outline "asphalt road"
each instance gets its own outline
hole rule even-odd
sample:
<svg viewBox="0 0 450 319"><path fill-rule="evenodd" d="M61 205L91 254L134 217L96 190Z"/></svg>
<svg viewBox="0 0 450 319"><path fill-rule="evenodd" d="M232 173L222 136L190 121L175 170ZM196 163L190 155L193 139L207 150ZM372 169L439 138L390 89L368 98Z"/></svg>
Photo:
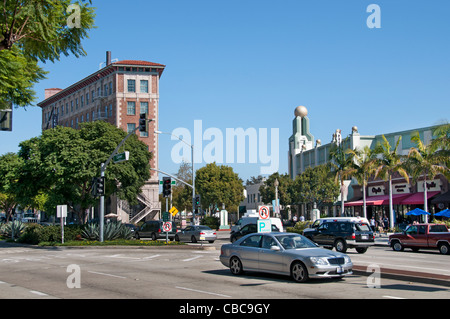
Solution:
<svg viewBox="0 0 450 319"><path fill-rule="evenodd" d="M37 248L10 246L0 248L0 298L29 299L116 299L222 299L237 300L250 299L267 300L279 298L284 299L320 299L325 298L366 299L399 299L408 298L423 299L450 298L450 287L420 282L356 274L341 280L320 279L303 284L294 283L289 277L254 273L247 273L242 276L234 276L219 261L220 245L228 241L220 239L206 250L197 245L188 249L173 248ZM372 247L364 256L348 250L354 264L365 265L381 264L381 267L416 267L427 268L431 271L449 272L448 266L449 256L443 256L436 253L396 253L386 247Z"/></svg>

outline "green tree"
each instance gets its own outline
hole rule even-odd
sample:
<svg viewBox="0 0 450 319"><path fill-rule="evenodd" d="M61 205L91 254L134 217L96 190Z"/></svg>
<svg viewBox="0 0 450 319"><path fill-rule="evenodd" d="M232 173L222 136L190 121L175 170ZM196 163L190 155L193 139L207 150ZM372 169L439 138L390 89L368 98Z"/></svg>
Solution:
<svg viewBox="0 0 450 319"><path fill-rule="evenodd" d="M331 169L330 171L334 178L336 184L337 182L340 186L341 206L341 214L345 213L344 212L344 193L345 189L344 180L352 175L353 171L352 166L352 160L350 156L346 151L344 145L348 140L347 138L338 145L334 144L331 147L329 155Z"/></svg>
<svg viewBox="0 0 450 319"><path fill-rule="evenodd" d="M329 165L320 165L313 168L309 167L301 174L295 178L293 185L296 203L308 203L317 204L317 207L321 207L326 203L333 203L339 195L339 185L330 180L329 175L330 168Z"/></svg>
<svg viewBox="0 0 450 319"><path fill-rule="evenodd" d="M293 181L288 174L284 174L280 175L278 172L271 174L260 187L259 191L261 195L263 203L271 203L275 198L275 180L278 180L279 185L278 186L278 196L281 207L282 206L290 205L292 202L292 191Z"/></svg>
<svg viewBox="0 0 450 319"><path fill-rule="evenodd" d="M438 144L424 144L420 138L419 132L415 132L411 134L411 141L415 143L417 147L412 147L409 151L406 163L408 170L411 174L413 183L416 183L419 177L423 175L424 191L424 210L428 212L427 199L427 189L426 184L427 178L432 179L440 173L448 175L449 171L448 167L444 163L449 157L442 157L442 153L437 151Z"/></svg>
<svg viewBox="0 0 450 319"><path fill-rule="evenodd" d="M6 153L0 157L0 210L4 211L6 215L7 220L9 220L14 210L18 203L17 198L15 191L18 182L17 173L22 164L22 161L17 154L13 153Z"/></svg>
<svg viewBox="0 0 450 319"><path fill-rule="evenodd" d="M28 106L35 100L35 93L32 89L33 84L42 79L46 72L37 65L39 60L43 62L59 60L62 54L66 56L72 54L77 57L87 55L81 44L82 39L88 37L88 31L94 28L94 21L95 13L90 1L52 0L21 0L11 1L0 1L0 108L7 108L12 104L16 106Z"/></svg>
<svg viewBox="0 0 450 319"><path fill-rule="evenodd" d="M177 184L174 186L172 186L172 197L174 205L180 210L187 210L192 211L192 188L182 183L177 181ZM182 162L177 173L174 175L178 178L192 185L192 167L191 163Z"/></svg>
<svg viewBox="0 0 450 319"><path fill-rule="evenodd" d="M243 182L231 167L223 165L218 166L215 162L207 165L197 170L195 182L196 192L201 195L201 200L203 208L214 206L220 207L224 203L227 210L236 210L240 202L244 200L243 190L244 190Z"/></svg>
<svg viewBox="0 0 450 319"><path fill-rule="evenodd" d="M60 127L44 131L41 136L20 143L19 157L24 161L19 173L19 182L16 188L16 193L21 203L31 204L38 199L36 196L46 194L45 209L50 214L55 212L56 206L66 204L71 211L78 214L80 221L84 221L86 210L96 204L96 200L91 194L91 182L93 177L100 175L100 164L106 160L126 134L123 130L102 121L82 123L80 131L65 127ZM151 155L148 151L146 145L138 140L136 136L131 136L124 145L122 149L130 151L130 161L109 165L106 171L106 196L116 193L119 198L126 200L131 204L137 204L136 197L144 183L150 177L149 166Z"/></svg>
<svg viewBox="0 0 450 319"><path fill-rule="evenodd" d="M374 150L377 155L381 155L377 159L375 173L375 177L380 177L389 182L389 214L390 228L394 228L394 215L392 195L392 176L396 173L400 174L409 184L409 177L404 164L403 156L397 153L398 146L401 140L401 135L393 149L388 140L382 134L383 141L382 143L378 143Z"/></svg>
<svg viewBox="0 0 450 319"><path fill-rule="evenodd" d="M366 219L367 217L366 192L367 185L369 177L372 176L375 170L376 158L375 159L376 153L366 146L361 150L357 149L353 150L348 148L347 152L351 157L351 163L352 163L350 168L352 176L357 179L358 183L362 185L363 201L363 215Z"/></svg>

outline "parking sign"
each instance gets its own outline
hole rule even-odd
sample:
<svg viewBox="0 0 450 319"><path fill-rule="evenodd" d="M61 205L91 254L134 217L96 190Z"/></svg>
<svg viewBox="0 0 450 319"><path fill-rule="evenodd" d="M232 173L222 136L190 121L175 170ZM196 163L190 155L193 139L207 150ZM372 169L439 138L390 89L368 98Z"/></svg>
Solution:
<svg viewBox="0 0 450 319"><path fill-rule="evenodd" d="M259 219L257 222L257 228L259 233L265 233L273 231L270 229L272 228L271 226L272 224L270 219L266 219L266 220Z"/></svg>

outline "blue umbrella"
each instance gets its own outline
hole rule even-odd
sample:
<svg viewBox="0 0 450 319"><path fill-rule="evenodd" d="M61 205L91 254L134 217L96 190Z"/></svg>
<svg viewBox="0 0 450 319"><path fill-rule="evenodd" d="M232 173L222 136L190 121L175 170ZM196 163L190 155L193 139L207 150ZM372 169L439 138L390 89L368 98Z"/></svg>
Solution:
<svg viewBox="0 0 450 319"><path fill-rule="evenodd" d="M419 208L417 208L405 214L408 215L412 215L416 216L423 215L430 215L430 213L426 212L423 210Z"/></svg>
<svg viewBox="0 0 450 319"><path fill-rule="evenodd" d="M450 210L448 209L446 209L440 212L435 214L435 216L438 216L450 218Z"/></svg>

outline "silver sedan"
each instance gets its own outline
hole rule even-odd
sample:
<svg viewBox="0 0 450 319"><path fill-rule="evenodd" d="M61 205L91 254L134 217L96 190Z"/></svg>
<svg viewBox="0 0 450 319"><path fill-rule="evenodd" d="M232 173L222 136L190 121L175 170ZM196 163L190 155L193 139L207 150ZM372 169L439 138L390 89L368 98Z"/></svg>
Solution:
<svg viewBox="0 0 450 319"><path fill-rule="evenodd" d="M212 244L217 238L216 231L212 230L209 226L200 225L198 226L188 226L180 231L175 235L175 241L190 241L194 243L198 241L207 241Z"/></svg>
<svg viewBox="0 0 450 319"><path fill-rule="evenodd" d="M220 260L224 266L229 267L233 275L239 275L246 271L255 271L287 275L291 276L296 282L306 282L309 278L332 277L341 277L352 274L352 269L353 265L350 258L345 254L321 248L317 245L305 237L301 235L293 233L282 233L275 232L271 233L254 233L243 237L233 243L223 245L221 248Z"/></svg>

